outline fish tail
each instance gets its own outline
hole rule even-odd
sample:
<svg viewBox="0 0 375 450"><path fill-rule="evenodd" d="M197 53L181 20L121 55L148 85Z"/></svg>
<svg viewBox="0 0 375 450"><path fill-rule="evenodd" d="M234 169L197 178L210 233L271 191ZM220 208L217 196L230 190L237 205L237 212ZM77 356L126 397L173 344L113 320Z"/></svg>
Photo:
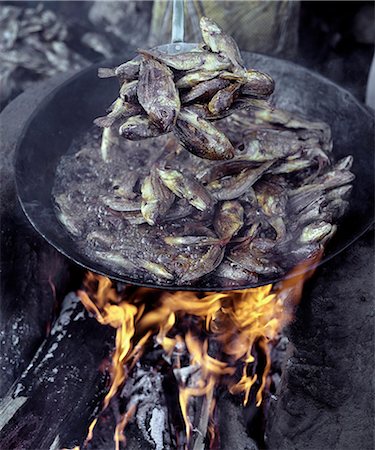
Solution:
<svg viewBox="0 0 375 450"><path fill-rule="evenodd" d="M149 58L158 59L159 57L158 53L151 50L141 49L139 49L137 50L139 54L146 58Z"/></svg>
<svg viewBox="0 0 375 450"><path fill-rule="evenodd" d="M104 128L108 128L112 126L116 118L115 117L105 116L103 117L99 117L94 120L94 124L100 127Z"/></svg>
<svg viewBox="0 0 375 450"><path fill-rule="evenodd" d="M113 68L98 68L98 77L101 78L108 78L116 76L115 69Z"/></svg>

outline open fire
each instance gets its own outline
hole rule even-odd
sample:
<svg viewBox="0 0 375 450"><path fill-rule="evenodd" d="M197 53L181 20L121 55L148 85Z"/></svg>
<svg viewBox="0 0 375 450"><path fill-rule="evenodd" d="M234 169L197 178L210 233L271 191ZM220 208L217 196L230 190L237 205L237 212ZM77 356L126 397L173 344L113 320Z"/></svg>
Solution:
<svg viewBox="0 0 375 450"><path fill-rule="evenodd" d="M263 394L269 383L268 375L271 365L270 348L286 324L292 319L294 307L301 297L304 281L312 274L313 269L305 270L315 266L322 254L295 267L285 280L275 285L268 285L251 289L202 294L189 291L171 292L148 288L116 287L109 278L88 272L83 287L77 294L86 308L103 325L109 325L116 329L116 347L112 357L111 372L111 385L102 405L104 410L117 394L143 353L149 348L161 347L163 357L172 367L178 386L179 409L184 421L185 433L175 437L179 446L191 449L192 431L197 431L202 445L207 434L210 443L214 441L215 431L215 395L218 386L223 386L232 394L241 395L245 406L253 397L257 407L261 405ZM114 438L117 450L121 442L125 443L124 429L131 418L136 413L137 405L132 403L117 422ZM192 402L198 397L201 401L201 411L199 424L192 423ZM91 423L86 443L92 438L97 419Z"/></svg>

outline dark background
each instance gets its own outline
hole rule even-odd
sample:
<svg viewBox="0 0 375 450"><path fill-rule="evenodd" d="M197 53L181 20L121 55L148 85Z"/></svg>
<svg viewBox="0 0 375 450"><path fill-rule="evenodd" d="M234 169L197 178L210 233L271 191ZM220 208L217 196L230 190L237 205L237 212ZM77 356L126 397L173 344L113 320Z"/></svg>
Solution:
<svg viewBox="0 0 375 450"><path fill-rule="evenodd" d="M281 31L283 25L288 43L280 47L281 32L270 37L274 42L263 43L267 53L290 59L319 72L348 89L362 101L364 101L369 70L374 52L374 3L358 1L326 2L270 2L278 5L287 4L288 10L277 11ZM9 5L19 8L35 8L41 3L45 9L53 10L57 17L68 30L65 42L69 49L79 54L84 60L81 66L103 59L106 55L93 43L81 42L86 32L93 32L103 37L108 45L106 53L120 55L124 46L136 47L151 45L157 41L152 35L151 24L154 14L152 1L99 2L88 1L80 2L72 1L30 2L1 2L0 11ZM0 71L0 82L7 89L2 89L1 100L2 107L33 82L46 77L20 66L11 71L7 78L4 74L4 66ZM7 49L2 48L0 43L0 64L7 60ZM228 8L228 1L215 2L217 8ZM245 9L255 8L252 2L243 2ZM167 23L160 31L160 35L166 35ZM258 51L262 52L262 44L254 45ZM18 42L18 51L22 51L23 42ZM0 34L7 33L3 25ZM225 30L233 34L237 30ZM66 70L57 67L57 72ZM286 20L283 14L290 15ZM269 27L275 26L270 22ZM251 35L247 41L251 42Z"/></svg>

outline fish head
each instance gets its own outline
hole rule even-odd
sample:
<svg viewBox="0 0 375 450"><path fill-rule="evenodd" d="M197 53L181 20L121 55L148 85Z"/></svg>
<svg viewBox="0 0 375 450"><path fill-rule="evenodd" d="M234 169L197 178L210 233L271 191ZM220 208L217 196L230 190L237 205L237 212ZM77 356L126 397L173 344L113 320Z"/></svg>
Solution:
<svg viewBox="0 0 375 450"><path fill-rule="evenodd" d="M161 130L164 132L168 131L175 123L177 119L178 112L175 107L166 104L161 106L159 105L154 107L150 109L149 116L150 120Z"/></svg>
<svg viewBox="0 0 375 450"><path fill-rule="evenodd" d="M200 26L202 33L206 33L210 35L210 36L214 36L222 33L222 31L216 23L212 20L207 17L202 17L200 20Z"/></svg>

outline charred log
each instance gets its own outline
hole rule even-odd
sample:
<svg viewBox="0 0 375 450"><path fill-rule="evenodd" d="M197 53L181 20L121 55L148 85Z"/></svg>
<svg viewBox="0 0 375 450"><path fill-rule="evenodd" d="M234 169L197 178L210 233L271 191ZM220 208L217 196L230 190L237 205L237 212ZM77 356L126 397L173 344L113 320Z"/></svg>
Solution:
<svg viewBox="0 0 375 450"><path fill-rule="evenodd" d="M0 405L0 447L9 449L16 448L47 448L51 449L72 448L83 443L87 434L90 423L98 413L107 390L108 376L104 361L108 359L114 344L114 332L112 328L99 325L95 318L90 318L77 297L70 293L63 302L61 314L52 329L50 334L40 347L28 367L6 395Z"/></svg>

